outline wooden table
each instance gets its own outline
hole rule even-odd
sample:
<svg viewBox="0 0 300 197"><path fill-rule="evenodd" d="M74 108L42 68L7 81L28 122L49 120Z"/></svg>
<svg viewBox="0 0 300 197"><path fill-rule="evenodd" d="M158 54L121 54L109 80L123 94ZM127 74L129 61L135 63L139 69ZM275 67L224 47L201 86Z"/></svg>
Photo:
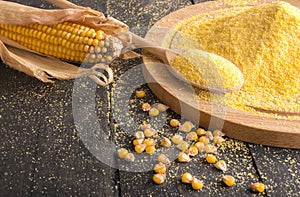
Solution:
<svg viewBox="0 0 300 197"><path fill-rule="evenodd" d="M14 70L1 63L0 72L0 196L38 196L42 195L53 196L230 196L259 196L263 194L255 194L250 191L249 186L251 182L262 181L267 185L266 196L300 196L300 150L275 148L245 143L228 138L226 147L220 150L219 158L223 158L229 162L229 174L233 174L237 179L237 184L230 188L223 185L220 180L221 173L203 161L203 157L198 157L188 164L180 164L174 161L168 169L166 184L156 185L151 181L153 171L133 172L124 170L117 161L112 165L107 165L107 161L100 160L94 153L98 151L99 155L106 151L103 147L97 150L87 146L84 135L79 134L81 123L89 127L94 134L104 134L112 142L116 142L117 146L131 147L131 136L127 133L137 128L137 124L150 118L139 109L140 101L152 103L159 102L144 82L140 70L141 58L129 60L116 60L111 64L115 73L115 83L107 87L95 87L93 82L86 80L57 81L53 84L44 84L36 79ZM79 5L92 7L118 19L128 24L133 31L143 36L152 25L164 16L173 11L200 1L176 0L156 0L130 1L126 0L108 1L87 0L83 1L74 0L73 2ZM201 191L193 191L189 185L183 184L179 181L181 174L187 170L203 180L205 185ZM81 110L74 109L74 100L85 91L77 93L75 87L93 91L94 103L90 103L86 100L77 100ZM171 111L167 111L162 118L150 119L151 123L161 125L165 132L173 132L163 121L180 117ZM28 0L25 4L45 8L53 8L53 6L41 0ZM146 99L141 100L134 99L135 89L144 89L147 93ZM140 168L137 163L136 169ZM25 3L21 0L15 1Z"/></svg>

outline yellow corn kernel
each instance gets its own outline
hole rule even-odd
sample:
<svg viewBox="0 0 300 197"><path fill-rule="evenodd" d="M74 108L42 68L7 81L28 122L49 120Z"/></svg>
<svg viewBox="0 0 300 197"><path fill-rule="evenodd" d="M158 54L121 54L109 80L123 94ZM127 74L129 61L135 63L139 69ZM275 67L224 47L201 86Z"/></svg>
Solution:
<svg viewBox="0 0 300 197"><path fill-rule="evenodd" d="M210 143L210 141L208 137L206 136L202 136L199 138L199 142L202 142L206 145Z"/></svg>
<svg viewBox="0 0 300 197"><path fill-rule="evenodd" d="M154 172L157 173L166 173L166 165L163 163L159 163L155 165L154 168Z"/></svg>
<svg viewBox="0 0 300 197"><path fill-rule="evenodd" d="M233 186L235 183L235 178L233 176L229 175L222 175L222 181L228 186Z"/></svg>
<svg viewBox="0 0 300 197"><path fill-rule="evenodd" d="M227 169L227 165L225 161L223 160L218 160L215 165L216 168L222 171L226 171Z"/></svg>
<svg viewBox="0 0 300 197"><path fill-rule="evenodd" d="M194 126L194 124L190 121L185 121L184 123L179 126L179 130L185 132L190 132Z"/></svg>
<svg viewBox="0 0 300 197"><path fill-rule="evenodd" d="M215 155L211 154L207 154L205 159L207 159L205 160L209 163L215 163L217 159Z"/></svg>
<svg viewBox="0 0 300 197"><path fill-rule="evenodd" d="M218 136L222 137L226 135L221 131L219 130L214 130L213 133L214 136Z"/></svg>
<svg viewBox="0 0 300 197"><path fill-rule="evenodd" d="M168 157L164 154L159 154L157 159L159 160L157 161L165 164L168 165L171 163Z"/></svg>
<svg viewBox="0 0 300 197"><path fill-rule="evenodd" d="M185 141L181 141L177 146L178 149L181 150L187 150L189 147L189 143Z"/></svg>
<svg viewBox="0 0 300 197"><path fill-rule="evenodd" d="M251 187L252 191L262 193L264 192L266 188L265 184L260 182L255 182L257 183L251 183Z"/></svg>
<svg viewBox="0 0 300 197"><path fill-rule="evenodd" d="M135 93L136 98L144 98L146 96L146 92L143 90L137 90Z"/></svg>
<svg viewBox="0 0 300 197"><path fill-rule="evenodd" d="M197 147L193 146L189 147L191 148L187 148L189 149L185 151L189 156L196 156L199 152Z"/></svg>
<svg viewBox="0 0 300 197"><path fill-rule="evenodd" d="M191 184L193 189L196 190L202 189L203 187L203 182L200 180L194 177L192 180Z"/></svg>
<svg viewBox="0 0 300 197"><path fill-rule="evenodd" d="M160 112L159 111L157 108L153 107L149 110L149 116L155 117L153 116L158 116Z"/></svg>
<svg viewBox="0 0 300 197"><path fill-rule="evenodd" d="M196 132L189 132L188 134L187 132L186 139L192 141L197 141L198 140L198 136Z"/></svg>
<svg viewBox="0 0 300 197"><path fill-rule="evenodd" d="M128 150L124 148L120 148L122 149L117 150L117 154L119 158L124 158L125 156L128 152Z"/></svg>
<svg viewBox="0 0 300 197"><path fill-rule="evenodd" d="M170 147L172 143L171 144L171 140L166 137L162 137L161 142L161 146L166 147Z"/></svg>
<svg viewBox="0 0 300 197"><path fill-rule="evenodd" d="M144 132L142 131L138 131L134 133L135 140L136 139L144 139L145 137Z"/></svg>
<svg viewBox="0 0 300 197"><path fill-rule="evenodd" d="M152 178L152 180L155 182L153 183L160 184L161 184L165 182L166 178L166 174L160 173L156 173L158 174L154 174Z"/></svg>
<svg viewBox="0 0 300 197"><path fill-rule="evenodd" d="M149 138L155 135L157 132L155 129L151 128L147 129L144 130L144 135Z"/></svg>
<svg viewBox="0 0 300 197"><path fill-rule="evenodd" d="M217 147L211 144L207 144L206 146L205 144L205 152L209 154L217 154Z"/></svg>
<svg viewBox="0 0 300 197"><path fill-rule="evenodd" d="M202 136L206 134L206 131L202 128L198 128L196 132L198 136Z"/></svg>
<svg viewBox="0 0 300 197"><path fill-rule="evenodd" d="M148 138L144 140L143 143L144 144L147 146L155 146L156 142L155 140L151 138Z"/></svg>
<svg viewBox="0 0 300 197"><path fill-rule="evenodd" d="M198 149L199 152L204 152L205 150L205 144L202 142L197 142L193 145Z"/></svg>
<svg viewBox="0 0 300 197"><path fill-rule="evenodd" d="M128 153L124 156L124 160L129 162L133 162L135 159L134 154L132 153Z"/></svg>
<svg viewBox="0 0 300 197"><path fill-rule="evenodd" d="M191 161L191 160L190 156L183 152L181 152L180 154L179 152L178 158L177 158L179 162L186 163Z"/></svg>
<svg viewBox="0 0 300 197"><path fill-rule="evenodd" d="M142 106L142 110L145 111L150 111L151 107L152 106L148 103L143 103Z"/></svg>
<svg viewBox="0 0 300 197"><path fill-rule="evenodd" d="M152 154L156 151L156 150L155 146L147 146L145 150L147 152L145 153Z"/></svg>
<svg viewBox="0 0 300 197"><path fill-rule="evenodd" d="M142 123L144 124L140 125L140 130L141 128L144 132L145 129L150 129L151 127L151 125L150 124Z"/></svg>
<svg viewBox="0 0 300 197"><path fill-rule="evenodd" d="M205 136L209 138L209 140L213 140L213 136L214 137L211 131L206 131L206 132Z"/></svg>
<svg viewBox="0 0 300 197"><path fill-rule="evenodd" d="M177 134L174 135L174 137L173 135L171 139L174 144L179 144L182 140L183 142L183 137L181 135Z"/></svg>
<svg viewBox="0 0 300 197"><path fill-rule="evenodd" d="M225 139L223 137L219 136L214 136L213 139L214 143L217 144L221 144L225 142Z"/></svg>
<svg viewBox="0 0 300 197"><path fill-rule="evenodd" d="M135 152L140 153L144 152L146 148L146 145L144 144L139 144L135 146Z"/></svg>
<svg viewBox="0 0 300 197"><path fill-rule="evenodd" d="M138 139L134 139L133 142L134 147L135 146L143 143L144 139L142 138Z"/></svg>
<svg viewBox="0 0 300 197"><path fill-rule="evenodd" d="M193 179L193 176L188 172L186 172L182 175L181 180L183 183L191 183Z"/></svg>
<svg viewBox="0 0 300 197"><path fill-rule="evenodd" d="M160 104L157 104L156 108L161 112L163 112L167 110L168 108L169 110L169 107L163 104L159 103Z"/></svg>
<svg viewBox="0 0 300 197"><path fill-rule="evenodd" d="M180 125L180 124L179 120L175 119L171 119L169 123L171 127L179 127Z"/></svg>

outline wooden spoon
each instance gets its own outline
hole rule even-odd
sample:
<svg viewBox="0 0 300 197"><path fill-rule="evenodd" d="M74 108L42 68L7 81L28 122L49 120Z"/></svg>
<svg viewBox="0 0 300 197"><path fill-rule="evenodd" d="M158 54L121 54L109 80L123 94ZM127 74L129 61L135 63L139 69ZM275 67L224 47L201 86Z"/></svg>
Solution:
<svg viewBox="0 0 300 197"><path fill-rule="evenodd" d="M222 93L235 91L239 89L240 89L243 84L244 80L243 75L239 69L235 69L240 73L236 73L238 74L240 78L239 80L241 83L234 87L230 89L226 89L222 87L212 87L206 86L202 84L194 82L195 81L190 80L185 77L178 71L172 66L172 61L176 56L181 55L182 55L184 51L177 51L170 49L160 47L135 34L131 32L127 32L127 33L130 37L130 41L134 46L138 48L142 48L153 55L158 58L164 63L166 64L169 71L177 78L183 81L201 89L211 91L209 92ZM232 63L227 65L236 67L233 63L229 62ZM200 61L199 64L197 62L197 66L202 65ZM229 61L224 58L217 56L223 59L228 62ZM228 80L234 80L229 78ZM222 85L222 82L219 83ZM201 51L205 53L207 52Z"/></svg>

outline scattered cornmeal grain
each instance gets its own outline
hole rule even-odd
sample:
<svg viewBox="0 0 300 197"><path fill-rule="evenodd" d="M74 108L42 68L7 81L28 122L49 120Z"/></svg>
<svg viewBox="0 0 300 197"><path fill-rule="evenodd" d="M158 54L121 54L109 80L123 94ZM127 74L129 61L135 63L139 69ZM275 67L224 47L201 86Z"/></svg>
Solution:
<svg viewBox="0 0 300 197"><path fill-rule="evenodd" d="M242 6L222 9L192 17L178 24L176 29L189 37L193 41L188 41L184 38L179 45L182 48L191 48L196 43L209 52L214 53L223 57L234 63L242 72L244 76L244 83L241 89L237 91L223 95L212 95L210 92L196 89L197 95L200 99L208 100L213 99L217 102L222 102L233 108L257 114L281 118L300 119L300 116L294 116L272 113L263 110L300 113L300 82L299 78L300 74L300 35L299 31L300 25L300 10L286 2L280 1L279 2L267 3L256 6Z"/></svg>

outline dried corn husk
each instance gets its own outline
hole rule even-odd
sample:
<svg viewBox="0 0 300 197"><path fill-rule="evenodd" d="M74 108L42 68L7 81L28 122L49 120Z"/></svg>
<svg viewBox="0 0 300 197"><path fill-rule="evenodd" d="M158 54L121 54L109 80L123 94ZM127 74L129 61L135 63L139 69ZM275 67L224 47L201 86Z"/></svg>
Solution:
<svg viewBox="0 0 300 197"><path fill-rule="evenodd" d="M94 80L98 84L103 86L108 84L113 81L113 74L111 68L107 65L101 64L97 64L91 68L82 68L60 60L37 53L26 48L13 41L2 36L0 36L0 56L3 62L15 69L37 78L44 82L54 82L54 79L65 80L88 76ZM73 22L95 28L97 30L101 29L103 31L107 34L112 35L120 33L128 30L127 25L111 17L105 17L103 13L90 8L78 6L65 0L47 0L62 9L53 9L49 10L31 7L16 3L4 1L0 0L0 24L25 25L33 23L48 25L64 22L66 21ZM102 70L106 71L106 76L101 72Z"/></svg>

